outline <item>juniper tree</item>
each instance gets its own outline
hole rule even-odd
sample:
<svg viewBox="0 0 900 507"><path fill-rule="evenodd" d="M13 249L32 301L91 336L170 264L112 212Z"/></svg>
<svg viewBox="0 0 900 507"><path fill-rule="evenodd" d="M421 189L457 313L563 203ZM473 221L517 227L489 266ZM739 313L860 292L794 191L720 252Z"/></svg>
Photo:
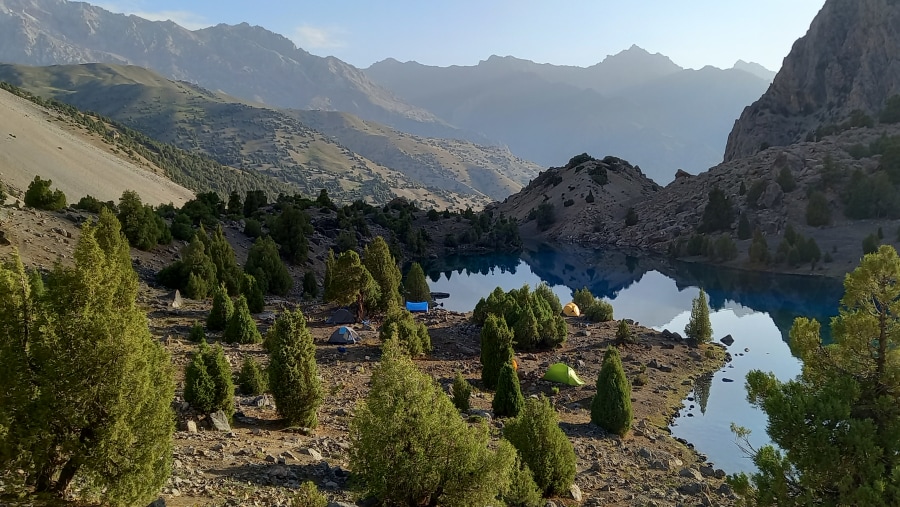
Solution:
<svg viewBox="0 0 900 507"><path fill-rule="evenodd" d="M801 317L796 319L790 332L790 349L804 361L800 376L786 382L779 381L773 374L755 370L747 375L748 399L768 415L768 435L781 451L771 446L748 450L758 471L751 476L739 475L732 480L743 495L759 505L852 505L885 506L900 504L900 482L897 478L900 462L900 380L898 376L898 336L896 331L900 322L900 259L892 246L881 246L877 252L866 255L856 269L845 277L839 315L831 320L832 344L824 345L818 321ZM734 428L740 438L749 432L742 428Z"/></svg>
<svg viewBox="0 0 900 507"><path fill-rule="evenodd" d="M211 348L205 341L201 341L198 349L185 371L185 401L204 413L210 413L221 410L230 416L234 411L234 387L231 368L220 345Z"/></svg>
<svg viewBox="0 0 900 507"><path fill-rule="evenodd" d="M181 290L186 297L193 299L205 299L217 284L216 267L207 252L205 244L197 233L193 237L190 243L183 248L180 253L181 258L160 271L157 276L159 282L168 287Z"/></svg>
<svg viewBox="0 0 900 507"><path fill-rule="evenodd" d="M238 296L235 301L235 309L226 326L223 337L225 342L232 344L236 343L245 344L262 343L262 338L255 322L249 311L246 299L242 296Z"/></svg>
<svg viewBox="0 0 900 507"><path fill-rule="evenodd" d="M212 331L223 331L226 327L234 312L234 305L231 299L228 295L224 284L220 284L213 292L212 306L206 320L206 327Z"/></svg>
<svg viewBox="0 0 900 507"><path fill-rule="evenodd" d="M426 326L422 322L417 322L411 313L407 309L394 306L388 313L383 320L379 333L380 339L385 342L394 338L400 346L408 355L415 356L432 351L431 339Z"/></svg>
<svg viewBox="0 0 900 507"><path fill-rule="evenodd" d="M493 314L488 314L481 332L481 350L480 359L482 366L482 382L486 388L494 390L497 386L500 372L504 364L510 363L514 356L513 345L513 333L508 327L504 319Z"/></svg>
<svg viewBox="0 0 900 507"><path fill-rule="evenodd" d="M700 288L699 295L692 301L692 309L688 323L685 328L685 333L688 338L696 340L699 343L707 343L711 340L712 334L712 329L709 316L709 309L706 296L704 291Z"/></svg>
<svg viewBox="0 0 900 507"><path fill-rule="evenodd" d="M316 277L314 271L307 271L304 275L302 286L303 286L303 293L304 297L311 298L316 298L318 295L318 287Z"/></svg>
<svg viewBox="0 0 900 507"><path fill-rule="evenodd" d="M537 487L547 496L567 492L574 481L576 469L576 457L572 444L559 426L556 412L547 399L542 396L538 398L529 398L519 416L505 424L503 434L517 450L522 460L530 469Z"/></svg>
<svg viewBox="0 0 900 507"><path fill-rule="evenodd" d="M204 241L207 252L214 264L216 269L216 279L218 283L225 284L228 294L234 296L240 292L243 280L243 269L237 264L235 253L231 245L225 237L221 224L218 224L215 229L211 234L201 236L200 239ZM203 227L201 224L201 232Z"/></svg>
<svg viewBox="0 0 900 507"><path fill-rule="evenodd" d="M279 256L277 245L269 236L258 238L248 252L248 257L244 267L245 272L255 277L264 293L284 296L288 294L293 285L293 281L286 267Z"/></svg>
<svg viewBox="0 0 900 507"><path fill-rule="evenodd" d="M264 310L265 304L264 294L262 289L254 276L244 273L242 277L243 281L240 292L247 300L248 308L251 313L259 313Z"/></svg>
<svg viewBox="0 0 900 507"><path fill-rule="evenodd" d="M287 420L289 424L312 428L317 426L317 409L322 404L323 394L318 375L313 338L306 327L306 320L300 310L283 312L277 319L267 335L267 343L270 351L269 384L278 412Z"/></svg>
<svg viewBox="0 0 900 507"><path fill-rule="evenodd" d="M632 419L631 394L631 387L625 375L618 350L611 346L606 351L596 383L596 393L591 402L591 421L607 431L623 436L630 430Z"/></svg>
<svg viewBox="0 0 900 507"><path fill-rule="evenodd" d="M491 449L489 429L485 423L470 427L459 415L449 398L430 376L420 371L394 341L388 341L380 364L373 369L368 396L358 407L350 425L350 464L362 492L385 505L494 505L498 495L508 490L515 452L510 445L502 441L496 450Z"/></svg>
<svg viewBox="0 0 900 507"><path fill-rule="evenodd" d="M516 417L524 406L524 398L521 392L517 374L511 363L505 363L501 369L498 376L497 388L492 403L492 408L495 415L499 417Z"/></svg>
<svg viewBox="0 0 900 507"><path fill-rule="evenodd" d="M334 287L332 282L334 277L334 273L336 260L332 249L329 249L325 262L325 270L323 280L323 299L327 302L334 299Z"/></svg>
<svg viewBox="0 0 900 507"><path fill-rule="evenodd" d="M452 385L453 403L459 410L464 412L469 410L470 406L470 399L472 391L472 385L463 377L461 372L457 371L454 377Z"/></svg>
<svg viewBox="0 0 900 507"><path fill-rule="evenodd" d="M404 281L404 290L407 301L423 302L422 301L431 302L430 290L423 269L419 263L413 262L408 272Z"/></svg>
<svg viewBox="0 0 900 507"><path fill-rule="evenodd" d="M399 306L402 302L399 290L402 276L400 271L386 241L379 235L364 249L363 263L380 288L380 295L378 299L370 303L370 307L376 312L385 313L393 306Z"/></svg>
<svg viewBox="0 0 900 507"><path fill-rule="evenodd" d="M343 306L358 303L358 319L365 315L365 309L368 304L376 302L380 296L380 288L373 277L362 263L357 253L351 250L341 253L335 261L334 268L329 285L329 291L326 296L327 300Z"/></svg>
<svg viewBox="0 0 900 507"><path fill-rule="evenodd" d="M242 393L246 395L260 395L268 390L268 374L252 356L249 356L244 359L239 375L239 386Z"/></svg>
<svg viewBox="0 0 900 507"><path fill-rule="evenodd" d="M174 416L170 405L174 395L173 369L166 352L150 335L146 314L136 305L138 279L132 268L128 244L114 215L102 209L97 225L85 224L74 254L74 266L57 265L47 278L44 295L36 299L32 293L17 253L0 270L0 393L0 425L6 429L0 436L0 467L5 470L21 470L22 478L39 493L51 492L66 493L74 480L80 484L80 491L93 491L103 503L118 505L146 504L164 486L171 469Z"/></svg>
<svg viewBox="0 0 900 507"><path fill-rule="evenodd" d="M205 331L202 323L198 321L194 323L190 329L188 338L191 342L200 343L201 341L205 341L206 337Z"/></svg>

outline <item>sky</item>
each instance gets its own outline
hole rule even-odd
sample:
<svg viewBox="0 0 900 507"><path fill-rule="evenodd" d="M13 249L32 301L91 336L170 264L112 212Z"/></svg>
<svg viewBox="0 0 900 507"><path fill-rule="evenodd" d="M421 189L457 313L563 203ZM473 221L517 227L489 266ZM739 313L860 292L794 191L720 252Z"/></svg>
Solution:
<svg viewBox="0 0 900 507"><path fill-rule="evenodd" d="M590 66L633 45L670 57L679 66L696 69L708 65L728 69L739 59L755 62L777 72L795 40L804 35L825 0L559 0L553 2L541 0L329 0L325 2L302 0L190 0L104 0L91 2L112 11L136 15L155 20L170 19L187 28L196 29L221 23L233 24L247 22L284 35L306 51L319 56L334 56L361 69L387 58L439 66L474 65L492 55L509 56L558 65Z"/></svg>

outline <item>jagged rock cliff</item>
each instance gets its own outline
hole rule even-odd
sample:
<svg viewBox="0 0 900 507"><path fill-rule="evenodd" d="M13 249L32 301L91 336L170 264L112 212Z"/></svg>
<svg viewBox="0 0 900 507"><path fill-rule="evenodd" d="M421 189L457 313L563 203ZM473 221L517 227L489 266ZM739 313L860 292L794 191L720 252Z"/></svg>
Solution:
<svg viewBox="0 0 900 507"><path fill-rule="evenodd" d="M843 123L856 109L874 118L883 107L887 98L900 92L900 8L900 0L828 0L812 23L807 34L796 42L767 92L756 102L744 110L729 136L724 158L725 162L755 154L768 146L785 146L804 140L820 126Z"/></svg>

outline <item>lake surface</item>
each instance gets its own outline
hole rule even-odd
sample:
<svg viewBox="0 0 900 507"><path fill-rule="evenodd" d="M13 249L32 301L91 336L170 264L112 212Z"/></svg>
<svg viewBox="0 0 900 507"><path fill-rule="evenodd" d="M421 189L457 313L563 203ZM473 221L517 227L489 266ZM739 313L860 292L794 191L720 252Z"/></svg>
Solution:
<svg viewBox="0 0 900 507"><path fill-rule="evenodd" d="M719 467L730 473L753 470L753 464L738 449L729 427L732 422L752 429L751 442L755 448L768 443L765 415L746 401L745 376L752 369L771 371L784 381L800 373L801 362L790 353L786 340L795 316L817 318L823 325L823 335L829 339L828 321L835 315L843 292L841 281L814 277L763 274L677 262L662 258L636 257L616 250L558 249L542 246L527 249L519 255L487 255L451 257L425 267L432 291L448 292L450 297L441 301L446 309L464 312L472 310L479 299L486 296L497 286L507 290L529 284L532 288L542 281L548 283L564 304L571 300L573 290L587 286L595 295L611 301L617 319L628 318L658 330L668 329L682 334L689 318L692 301L702 286L709 296L714 341L731 334L735 343L728 348L734 359L730 364L696 385L671 428L674 436L685 438Z"/></svg>

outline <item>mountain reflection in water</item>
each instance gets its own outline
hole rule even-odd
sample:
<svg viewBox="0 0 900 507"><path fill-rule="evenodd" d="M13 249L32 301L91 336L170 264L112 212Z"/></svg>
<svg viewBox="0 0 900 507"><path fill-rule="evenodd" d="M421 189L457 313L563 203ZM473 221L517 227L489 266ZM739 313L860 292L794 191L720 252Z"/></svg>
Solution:
<svg viewBox="0 0 900 507"><path fill-rule="evenodd" d="M659 257L639 256L612 249L594 250L574 247L556 248L543 245L529 248L517 255L497 254L466 256L449 256L424 265L432 290L450 293L450 297L441 301L450 311L472 311L479 298L487 296L497 285L507 290L529 284L532 288L542 281L547 282L563 303L570 301L573 291L587 286L595 296L606 298L613 304L616 318L630 318L648 327L682 333L689 316L692 301L701 286L708 293L715 341L730 333L736 342L728 348L735 360L711 376L699 380L672 428L673 434L686 439L718 466L730 473L753 468L752 463L740 454L729 429L733 421L752 430L751 442L755 447L767 443L765 415L747 403L743 379L752 368L771 371L784 380L799 374L800 364L787 347L788 334L794 319L801 315L819 320L826 340L830 337L829 319L836 314L843 288L840 280L817 277L767 274L681 262Z"/></svg>

